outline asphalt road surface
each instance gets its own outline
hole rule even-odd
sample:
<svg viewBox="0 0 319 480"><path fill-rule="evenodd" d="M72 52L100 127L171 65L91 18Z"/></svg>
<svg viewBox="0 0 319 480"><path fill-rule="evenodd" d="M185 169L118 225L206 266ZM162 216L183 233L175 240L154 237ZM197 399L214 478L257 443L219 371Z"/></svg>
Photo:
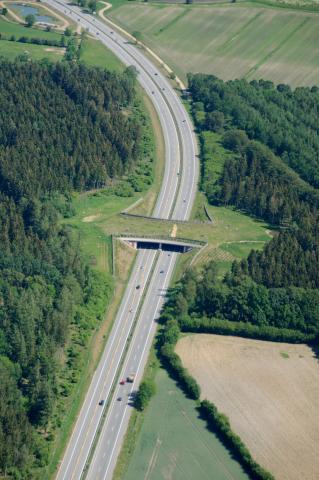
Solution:
<svg viewBox="0 0 319 480"><path fill-rule="evenodd" d="M58 480L78 480L85 478L92 480L111 479L126 430L132 406L132 395L138 388L156 328L156 324L174 268L178 254L160 251L141 250L137 256L130 279L101 359L93 377L56 476ZM138 80L152 101L160 120L164 136L166 161L163 182L153 213L156 217L179 219L184 220L189 218L196 193L198 176L198 165L196 157L196 143L192 124L178 96L165 77L144 55L142 51L105 23L90 15L82 13L80 8L60 1L46 0L47 3L86 29L114 52L125 65L134 65L138 72ZM134 374L134 382L120 385L119 381L126 378L129 374Z"/></svg>

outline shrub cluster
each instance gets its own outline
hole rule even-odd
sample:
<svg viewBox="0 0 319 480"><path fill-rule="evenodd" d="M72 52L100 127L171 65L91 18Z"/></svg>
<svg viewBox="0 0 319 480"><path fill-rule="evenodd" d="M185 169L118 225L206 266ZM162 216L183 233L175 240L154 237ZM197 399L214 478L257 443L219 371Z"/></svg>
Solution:
<svg viewBox="0 0 319 480"><path fill-rule="evenodd" d="M1 33L0 34L0 40L4 40L9 41L30 44L42 45L46 46L61 47L65 47L66 43L65 39L62 35L60 40L50 39L44 38L30 37L24 36L18 37L18 38L14 35L7 36Z"/></svg>

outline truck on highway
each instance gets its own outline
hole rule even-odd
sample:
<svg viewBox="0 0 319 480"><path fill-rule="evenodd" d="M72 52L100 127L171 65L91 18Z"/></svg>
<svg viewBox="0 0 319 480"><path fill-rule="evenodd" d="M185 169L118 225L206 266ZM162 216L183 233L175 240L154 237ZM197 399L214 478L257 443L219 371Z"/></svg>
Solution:
<svg viewBox="0 0 319 480"><path fill-rule="evenodd" d="M127 380L128 383L133 383L135 376L135 374L132 374L128 375L126 380Z"/></svg>

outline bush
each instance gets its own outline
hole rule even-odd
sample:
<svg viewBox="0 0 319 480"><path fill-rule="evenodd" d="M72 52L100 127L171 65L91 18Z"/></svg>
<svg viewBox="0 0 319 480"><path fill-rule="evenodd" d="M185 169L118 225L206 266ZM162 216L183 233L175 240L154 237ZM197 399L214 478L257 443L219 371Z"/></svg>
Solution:
<svg viewBox="0 0 319 480"><path fill-rule="evenodd" d="M151 380L146 380L141 383L138 391L135 398L135 408L141 411L145 409L149 402L151 398L155 395L156 391L156 387L153 381Z"/></svg>
<svg viewBox="0 0 319 480"><path fill-rule="evenodd" d="M36 19L34 15L30 14L25 17L25 20L27 27L32 27L36 21Z"/></svg>
<svg viewBox="0 0 319 480"><path fill-rule="evenodd" d="M231 130L225 133L223 137L223 141L222 142L224 147L230 150L232 150L236 152L242 152L247 145L249 141L249 140L245 131L234 129L236 130Z"/></svg>

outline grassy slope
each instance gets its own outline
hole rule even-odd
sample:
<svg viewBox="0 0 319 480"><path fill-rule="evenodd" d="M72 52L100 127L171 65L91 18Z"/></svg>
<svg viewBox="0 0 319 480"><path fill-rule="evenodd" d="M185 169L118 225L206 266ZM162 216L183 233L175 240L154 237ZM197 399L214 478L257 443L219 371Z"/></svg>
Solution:
<svg viewBox="0 0 319 480"><path fill-rule="evenodd" d="M233 259L248 255L251 248L261 248L265 241L269 240L268 226L263 222L255 220L244 214L228 208L208 206L209 211L214 220L213 224L177 224L177 236L206 241L209 245L196 259L195 264L200 265L212 258L219 261L221 267L228 267ZM97 258L99 254L99 247L94 238L95 233L101 237L117 233L155 235L170 235L174 222L157 222L140 218L123 217L117 213L109 214L107 210L108 200L102 197L97 202L91 195L84 199L79 197L75 202L77 213L75 218L67 221L67 223L76 225L80 232L91 232L86 238L88 245L84 247L87 251L91 251L93 241ZM119 199L115 197L109 200L111 206L114 200L118 206L133 203L133 199ZM203 194L198 194L197 205L200 211L205 200ZM83 218L96 214L100 215L89 223L83 222Z"/></svg>
<svg viewBox="0 0 319 480"><path fill-rule="evenodd" d="M212 73L224 79L243 77L271 79L277 83L284 82L294 85L311 85L319 82L319 61L317 45L319 44L319 13L308 13L285 8L273 8L246 2L226 5L154 5L129 2L110 11L109 16L131 32L136 31L142 32L144 41L152 48L184 79L188 72Z"/></svg>
<svg viewBox="0 0 319 480"><path fill-rule="evenodd" d="M102 68L106 68L113 71L122 71L124 68L123 64L117 59L117 57L100 42L91 38L87 38L83 41L82 48L81 57L81 61L90 66L97 66Z"/></svg>
<svg viewBox="0 0 319 480"><path fill-rule="evenodd" d="M207 430L205 422L199 419L195 407L194 401L187 399L181 391L163 369L159 369L156 378L157 394L151 401L144 416L144 420L128 470L122 480L134 480L138 478L145 478L152 480L163 478L174 478L174 480L193 480L193 478L223 480L234 478L241 480L248 478L215 436Z"/></svg>

